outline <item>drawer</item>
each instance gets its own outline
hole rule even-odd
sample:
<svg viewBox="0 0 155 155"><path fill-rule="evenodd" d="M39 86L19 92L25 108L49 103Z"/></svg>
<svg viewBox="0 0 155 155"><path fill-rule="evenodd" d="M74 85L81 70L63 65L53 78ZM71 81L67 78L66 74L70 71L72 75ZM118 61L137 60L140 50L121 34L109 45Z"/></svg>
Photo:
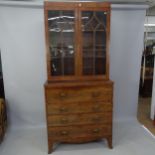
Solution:
<svg viewBox="0 0 155 155"><path fill-rule="evenodd" d="M48 128L48 133L49 137L52 137L52 139L57 140L64 140L68 138L70 139L78 137L97 137L108 136L112 134L112 129L110 125L86 125L84 126L75 126L59 127L52 127Z"/></svg>
<svg viewBox="0 0 155 155"><path fill-rule="evenodd" d="M94 87L74 87L56 88L51 88L45 89L46 97L46 102L50 104L50 103L67 102L72 102L91 101L102 100L110 102L112 101L112 87L98 87L92 86Z"/></svg>
<svg viewBox="0 0 155 155"><path fill-rule="evenodd" d="M59 115L51 115L47 117L48 121L48 126L60 126L75 125L86 124L90 124L111 123L112 121L112 113L110 112L106 112L104 113L95 113L79 114L75 114Z"/></svg>
<svg viewBox="0 0 155 155"><path fill-rule="evenodd" d="M97 112L111 112L112 110L112 103L107 101L108 102L104 101L98 101L94 102L82 102L66 103L61 102L54 104L56 103L50 104L47 105L47 110L48 114L61 114L76 113L80 113Z"/></svg>

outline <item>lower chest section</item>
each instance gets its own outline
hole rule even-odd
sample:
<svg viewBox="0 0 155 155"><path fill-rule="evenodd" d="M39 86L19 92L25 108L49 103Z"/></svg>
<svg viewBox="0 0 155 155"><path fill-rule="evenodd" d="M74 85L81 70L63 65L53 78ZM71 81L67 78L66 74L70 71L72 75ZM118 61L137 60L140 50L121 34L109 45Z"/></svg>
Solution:
<svg viewBox="0 0 155 155"><path fill-rule="evenodd" d="M60 87L52 86L45 86L46 106L47 117L48 137L53 139L56 141L69 141L69 139L77 139L78 137L83 139L87 138L93 139L99 137L104 137L108 136L112 134L112 112L113 106L112 99L113 89L112 82L108 84L95 85L83 86L64 86Z"/></svg>

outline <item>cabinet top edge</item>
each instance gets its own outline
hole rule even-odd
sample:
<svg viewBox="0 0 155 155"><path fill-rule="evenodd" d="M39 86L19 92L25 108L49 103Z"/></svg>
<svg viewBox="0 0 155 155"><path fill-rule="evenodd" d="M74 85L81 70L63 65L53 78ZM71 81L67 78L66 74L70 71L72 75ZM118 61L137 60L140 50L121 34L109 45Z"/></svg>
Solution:
<svg viewBox="0 0 155 155"><path fill-rule="evenodd" d="M108 3L106 4L111 4L111 2L105 1L82 1L78 0L80 1L76 0L75 1L73 0L63 0L65 1L61 0L56 1L58 0L51 0L53 1L47 0L45 0L44 3L106 3L104 4Z"/></svg>
<svg viewBox="0 0 155 155"><path fill-rule="evenodd" d="M83 7L99 7L110 8L111 4L110 2L106 2L94 1L44 1L44 8L47 9L50 7L55 7L55 6L59 7L63 7L66 6L66 2L69 6L70 5L74 7L78 7L79 2L81 4L82 4Z"/></svg>

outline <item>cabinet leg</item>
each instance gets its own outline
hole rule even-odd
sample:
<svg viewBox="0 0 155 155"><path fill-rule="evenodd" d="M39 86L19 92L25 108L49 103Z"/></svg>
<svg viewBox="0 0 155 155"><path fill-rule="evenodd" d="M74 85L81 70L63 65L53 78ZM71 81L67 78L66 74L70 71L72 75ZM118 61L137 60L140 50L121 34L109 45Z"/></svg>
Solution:
<svg viewBox="0 0 155 155"><path fill-rule="evenodd" d="M112 143L112 135L111 137L107 137L108 146L111 150L113 148Z"/></svg>
<svg viewBox="0 0 155 155"><path fill-rule="evenodd" d="M52 141L48 141L48 154L51 154L53 150L53 142Z"/></svg>

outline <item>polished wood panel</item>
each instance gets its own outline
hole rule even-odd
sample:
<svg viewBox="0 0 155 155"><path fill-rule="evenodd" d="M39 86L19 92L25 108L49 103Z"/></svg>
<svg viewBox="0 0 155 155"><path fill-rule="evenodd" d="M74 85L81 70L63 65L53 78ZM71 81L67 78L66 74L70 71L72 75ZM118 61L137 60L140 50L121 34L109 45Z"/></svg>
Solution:
<svg viewBox="0 0 155 155"><path fill-rule="evenodd" d="M46 103L49 104L46 106L48 106L47 110L49 115L54 114L67 114L74 113L72 114L81 113L100 112L111 112L112 110L112 105L111 101L99 101L89 102L85 102L81 101L83 102L73 102L69 103L59 102L55 104Z"/></svg>
<svg viewBox="0 0 155 155"><path fill-rule="evenodd" d="M90 136L93 137L100 137L109 135L110 137L111 133L111 126L106 124L104 125L92 125L78 126L56 127L52 127L48 129L49 134L52 138L53 139L57 141L63 140L66 141L67 139L74 138L74 139L80 137L85 137L85 138Z"/></svg>
<svg viewBox="0 0 155 155"><path fill-rule="evenodd" d="M101 100L110 101L112 96L111 89L107 88L99 87L88 87L84 88L76 87L72 88L66 87L67 88L56 89L58 88L52 89L48 89L50 90L46 91L46 95L47 97L48 103L67 102L72 102L76 101L77 102L82 100L83 101L92 101Z"/></svg>
<svg viewBox="0 0 155 155"><path fill-rule="evenodd" d="M47 119L48 119L48 126L62 126L66 125L64 126L71 125L79 125L80 123L80 125L84 124L82 125L89 124L97 124L102 123L102 124L110 122L111 124L111 113L109 112L105 112L103 113L88 113L80 114L72 115L74 114L60 115L49 115Z"/></svg>

